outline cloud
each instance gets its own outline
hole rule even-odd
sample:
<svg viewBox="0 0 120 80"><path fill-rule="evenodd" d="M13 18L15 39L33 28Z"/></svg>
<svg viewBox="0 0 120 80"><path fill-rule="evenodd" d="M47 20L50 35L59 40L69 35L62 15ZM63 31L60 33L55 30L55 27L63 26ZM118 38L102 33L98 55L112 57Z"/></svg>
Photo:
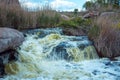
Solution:
<svg viewBox="0 0 120 80"><path fill-rule="evenodd" d="M54 10L61 11L74 11L75 7L76 8L80 11L82 9L78 6L80 5L77 5L77 3L67 0L52 0L48 2L48 0L23 0L19 0L23 7L33 10L32 9L34 10L35 9L41 8L44 4L49 3L49 5L51 5L51 6Z"/></svg>
<svg viewBox="0 0 120 80"><path fill-rule="evenodd" d="M73 9L78 5L73 2L66 0L55 0L50 3L50 4L54 9L59 10L70 10ZM73 11L74 10L72 10L72 11Z"/></svg>
<svg viewBox="0 0 120 80"><path fill-rule="evenodd" d="M22 6L29 9L34 9L39 8L43 5L42 4L41 2L34 2L31 0L19 0ZM44 2L45 2L45 1L44 0Z"/></svg>
<svg viewBox="0 0 120 80"><path fill-rule="evenodd" d="M23 6L29 8L36 8L42 6L38 3L26 2L28 3L24 3Z"/></svg>
<svg viewBox="0 0 120 80"><path fill-rule="evenodd" d="M90 0L85 0L88 1L92 1Z"/></svg>

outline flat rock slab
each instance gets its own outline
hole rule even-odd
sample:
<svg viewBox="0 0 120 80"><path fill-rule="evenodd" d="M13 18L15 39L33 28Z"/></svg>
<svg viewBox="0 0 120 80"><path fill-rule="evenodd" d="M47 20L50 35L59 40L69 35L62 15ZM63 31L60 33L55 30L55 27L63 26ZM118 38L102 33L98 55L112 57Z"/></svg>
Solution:
<svg viewBox="0 0 120 80"><path fill-rule="evenodd" d="M4 52L5 51L10 49L14 49L19 46L21 45L24 40L24 37L22 33L14 29L8 28L0 28L0 53Z"/></svg>

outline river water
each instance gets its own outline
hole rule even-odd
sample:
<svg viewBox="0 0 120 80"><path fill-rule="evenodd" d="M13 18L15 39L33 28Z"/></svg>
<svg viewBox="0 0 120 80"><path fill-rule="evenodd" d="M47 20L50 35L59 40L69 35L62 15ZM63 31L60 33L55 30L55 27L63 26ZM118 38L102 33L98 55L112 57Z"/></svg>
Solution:
<svg viewBox="0 0 120 80"><path fill-rule="evenodd" d="M93 45L92 44L91 40L90 42L87 36L69 36L63 35L62 30L57 28L58 29L53 29L55 28L51 29L39 29L26 31L23 33L27 33L25 41L23 43L17 50L19 52L18 56L18 60L16 61L9 62L9 63L5 65L5 71L7 74L4 78L0 78L0 80L120 80L120 61L110 61L110 60L106 58L102 59L99 58Z"/></svg>

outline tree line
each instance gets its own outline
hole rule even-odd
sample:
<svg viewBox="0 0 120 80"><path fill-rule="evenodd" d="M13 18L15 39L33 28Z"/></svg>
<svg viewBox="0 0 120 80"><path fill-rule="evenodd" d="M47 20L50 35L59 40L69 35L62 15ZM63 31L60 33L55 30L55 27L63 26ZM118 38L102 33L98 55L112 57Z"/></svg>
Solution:
<svg viewBox="0 0 120 80"><path fill-rule="evenodd" d="M109 9L107 8L112 9L119 9L120 7L120 0L90 0L92 1L88 1L83 5L83 9L84 8L87 10L95 10L103 8L101 9L105 8L103 9Z"/></svg>

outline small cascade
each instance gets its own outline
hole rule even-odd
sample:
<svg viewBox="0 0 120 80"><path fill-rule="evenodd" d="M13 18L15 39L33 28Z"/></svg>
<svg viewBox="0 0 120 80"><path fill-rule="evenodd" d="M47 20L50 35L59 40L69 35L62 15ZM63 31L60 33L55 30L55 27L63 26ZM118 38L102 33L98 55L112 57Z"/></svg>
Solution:
<svg viewBox="0 0 120 80"><path fill-rule="evenodd" d="M27 34L26 40L24 42L17 50L19 52L17 61L12 61L5 65L5 71L7 74L7 75L3 80L43 80L89 80L94 78L94 75L90 73L92 72L87 72L83 66L85 65L85 63L88 64L90 60L95 59L99 59L99 58L93 45L92 46L92 42L88 40L87 36L78 36L80 37L72 36L67 36L63 35L58 32L57 31L53 32L49 30L49 34L47 33L43 36L45 37L39 35L38 33L39 29L36 34ZM102 80L104 79L99 77L101 77L100 75L95 77L98 79ZM100 62L102 61L98 61L101 66L104 65ZM97 61L97 60L93 61L93 63ZM85 62L84 64L82 63L84 60ZM87 63L86 61L87 59L88 61ZM105 76L108 77L109 75ZM44 30L43 32L45 33ZM90 65L92 65L91 63ZM93 65L95 65L94 63ZM84 70L86 71L83 71ZM80 78L81 76L81 79Z"/></svg>

